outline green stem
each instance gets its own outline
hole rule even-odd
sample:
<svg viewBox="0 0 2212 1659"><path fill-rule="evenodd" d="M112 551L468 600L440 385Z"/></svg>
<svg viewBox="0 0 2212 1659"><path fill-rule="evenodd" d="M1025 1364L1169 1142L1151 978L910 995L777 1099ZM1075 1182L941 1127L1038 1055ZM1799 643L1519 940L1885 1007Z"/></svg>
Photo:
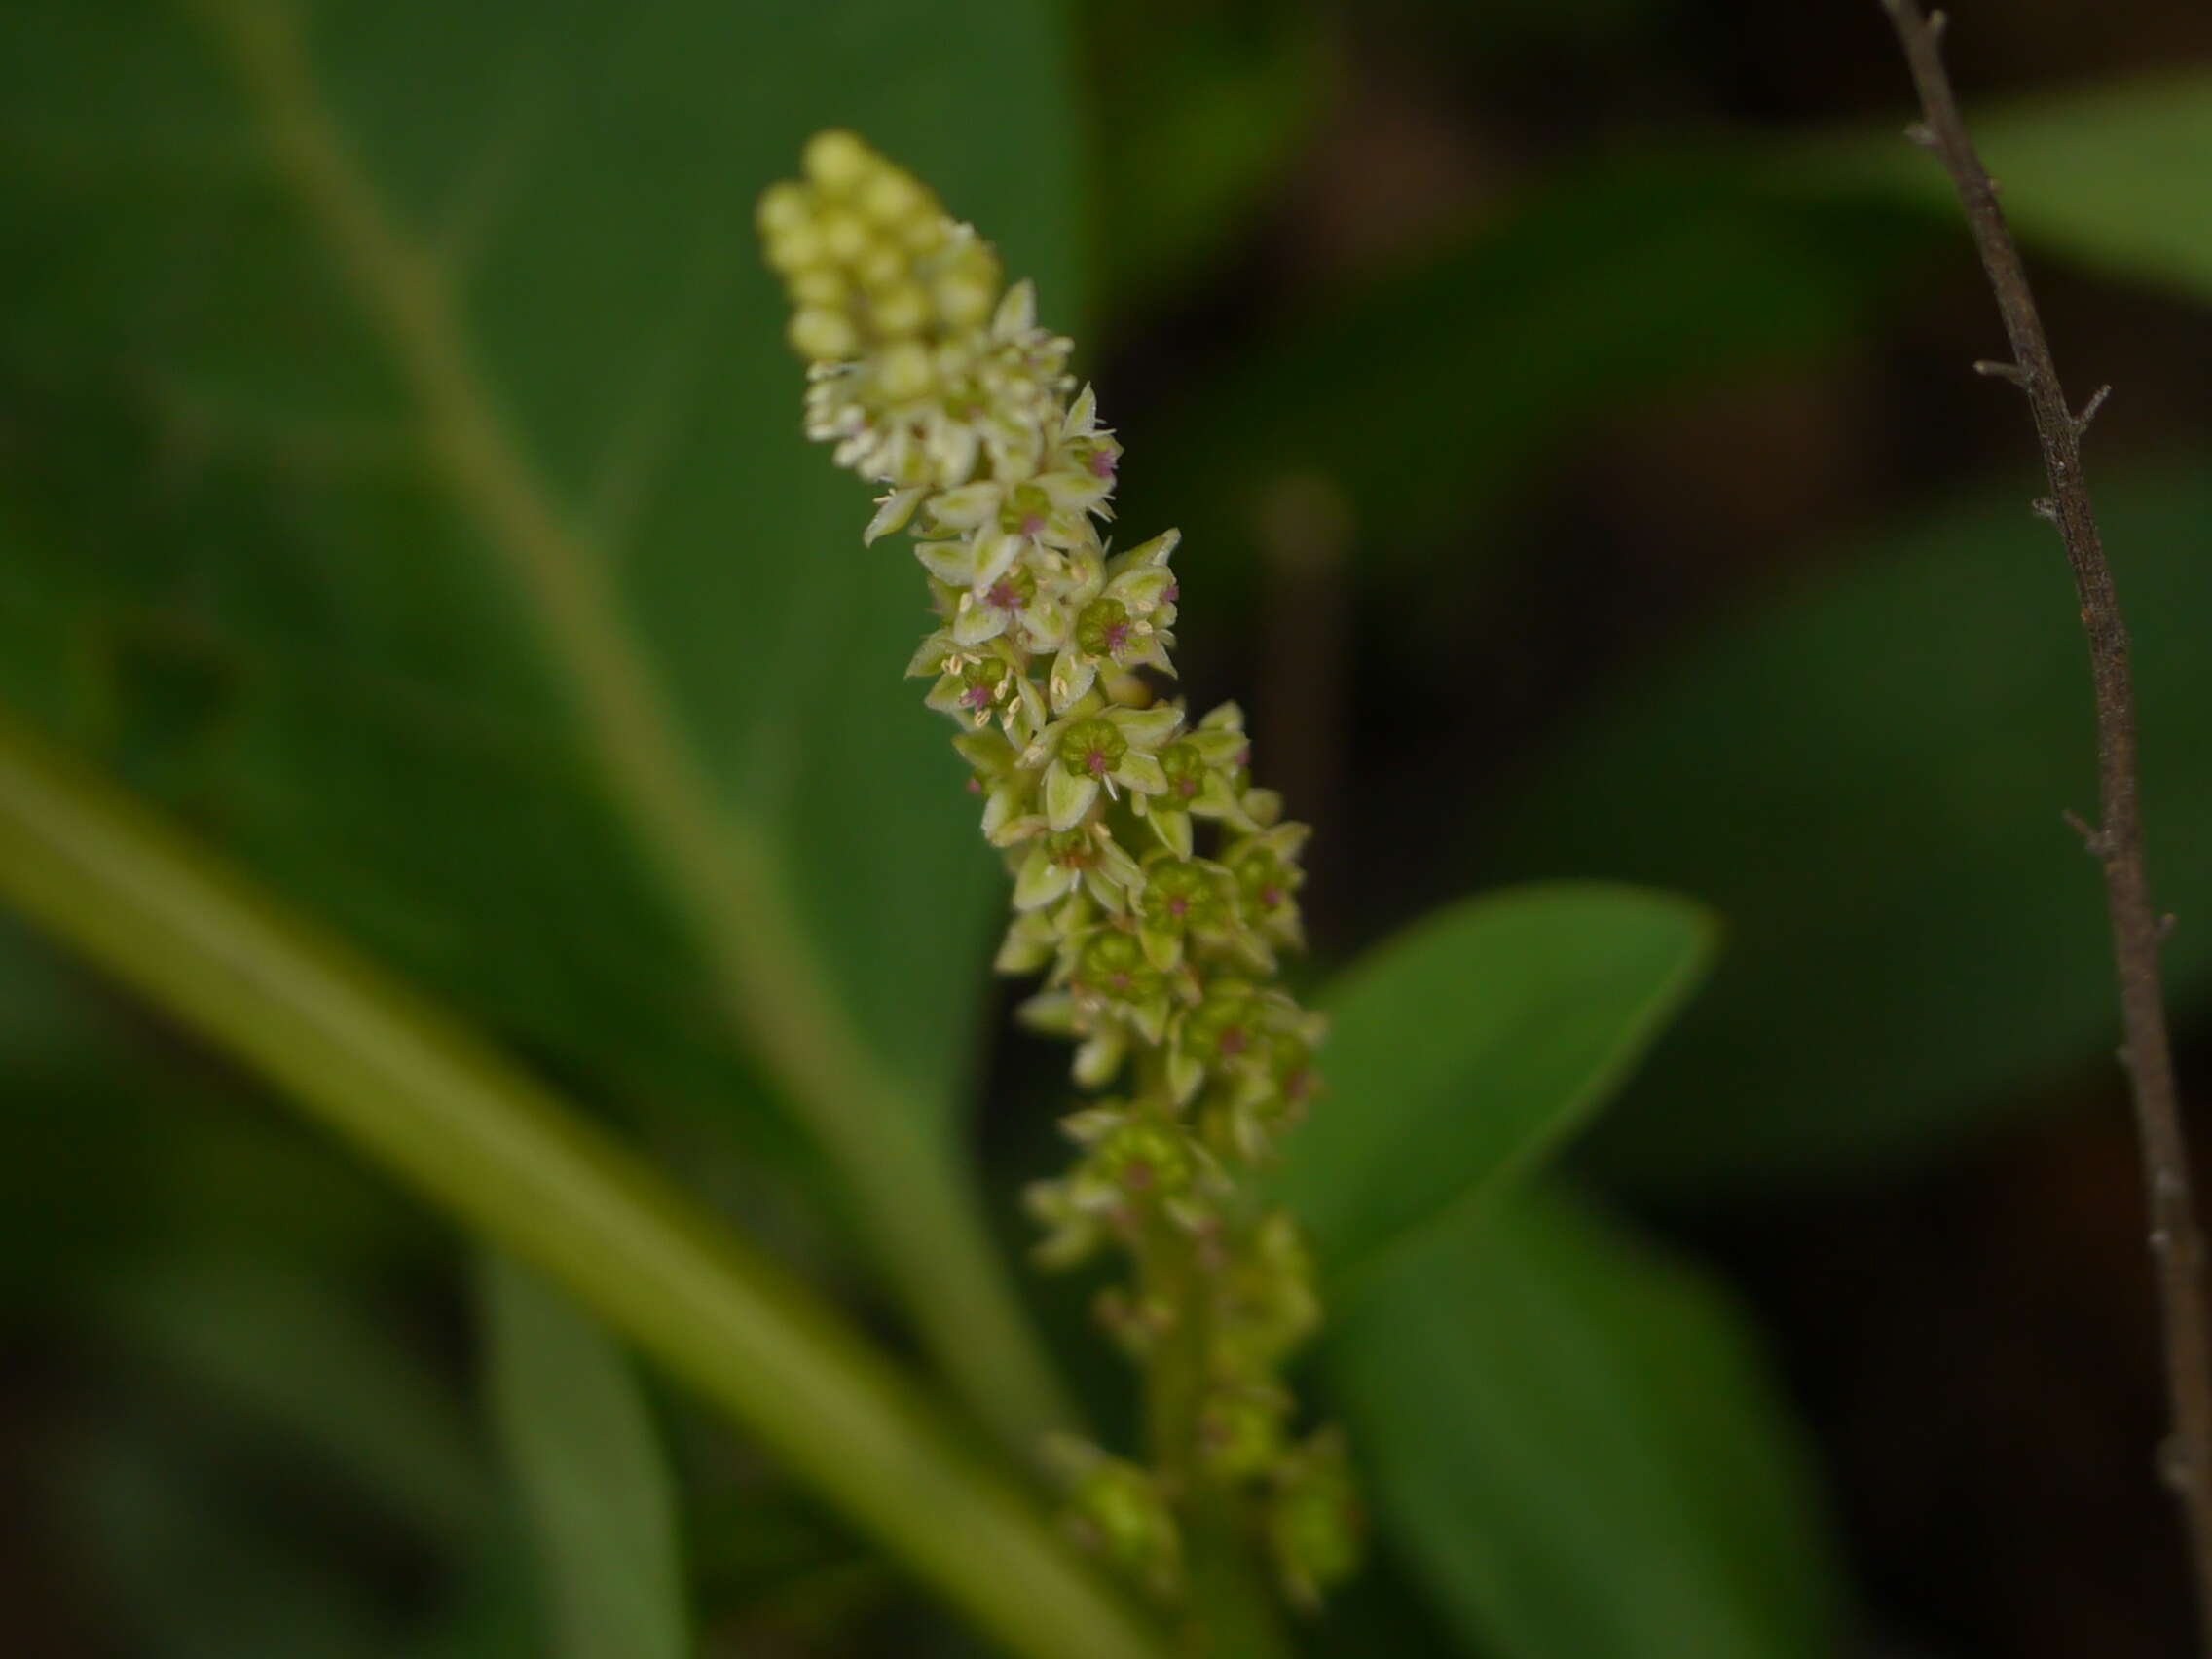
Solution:
<svg viewBox="0 0 2212 1659"><path fill-rule="evenodd" d="M562 674L611 794L692 927L730 1017L847 1185L860 1226L940 1366L984 1421L1023 1455L1072 1416L986 1229L964 1161L853 1023L789 898L765 830L721 800L682 741L654 671L633 635L607 561L528 461L471 352L446 279L434 256L393 216L321 97L296 18L283 0L201 0L201 8L259 115L269 150L410 388L456 503L509 571Z"/></svg>
<svg viewBox="0 0 2212 1659"><path fill-rule="evenodd" d="M1176 1630L1177 1647L1189 1659L1284 1659L1292 1650L1277 1604L1253 1551L1251 1527L1240 1495L1208 1475L1199 1457L1209 1342L1202 1268L1189 1234L1161 1218L1148 1227L1139 1261L1140 1285L1146 1304L1177 1309L1177 1323L1147 1354L1144 1368L1145 1434L1151 1466L1173 1494L1184 1541L1188 1581L1186 1606Z"/></svg>
<svg viewBox="0 0 2212 1659"><path fill-rule="evenodd" d="M0 896L284 1091L299 1105L465 1224L549 1272L684 1382L719 1405L911 1568L1014 1651L1045 1659L1161 1659L1157 1640L1061 1544L1016 1484L977 1456L925 1401L925 1391L797 1281L743 1244L657 1171L575 1115L489 1048L374 968L218 867L115 790L77 771L0 716Z"/></svg>

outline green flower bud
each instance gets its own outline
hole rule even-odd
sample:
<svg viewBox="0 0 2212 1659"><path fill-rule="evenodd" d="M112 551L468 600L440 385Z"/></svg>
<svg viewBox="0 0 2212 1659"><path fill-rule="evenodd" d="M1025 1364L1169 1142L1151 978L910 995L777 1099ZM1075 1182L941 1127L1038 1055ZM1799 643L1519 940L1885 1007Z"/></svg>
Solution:
<svg viewBox="0 0 2212 1659"><path fill-rule="evenodd" d="M909 401L922 397L930 388L934 373L928 350L918 342L904 339L884 348L878 358L878 382L885 395L896 401Z"/></svg>
<svg viewBox="0 0 2212 1659"><path fill-rule="evenodd" d="M821 308L810 308L795 313L789 327L789 343L803 356L815 361L842 360L853 356L860 348L859 333L849 318L839 312Z"/></svg>
<svg viewBox="0 0 2212 1659"><path fill-rule="evenodd" d="M823 213L816 222L816 230L827 257L840 264L851 265L857 263L869 247L870 236L866 224L858 214L833 208Z"/></svg>
<svg viewBox="0 0 2212 1659"><path fill-rule="evenodd" d="M1089 655L1109 658L1119 656L1131 642L1133 623L1125 607L1117 600L1102 598L1088 605L1078 616L1075 633L1077 642Z"/></svg>
<svg viewBox="0 0 2212 1659"><path fill-rule="evenodd" d="M870 308L871 320L879 331L889 336L904 336L918 334L927 326L931 318L929 296L919 285L911 282L902 282L877 295Z"/></svg>
<svg viewBox="0 0 2212 1659"><path fill-rule="evenodd" d="M1186 803L1197 798L1202 788L1207 765L1197 745L1188 740L1180 740L1162 750L1159 757L1168 782L1166 794L1170 803Z"/></svg>
<svg viewBox="0 0 2212 1659"><path fill-rule="evenodd" d="M791 276L827 261L827 253L813 220L809 217L788 225L769 236L765 244L765 257L771 268Z"/></svg>
<svg viewBox="0 0 2212 1659"><path fill-rule="evenodd" d="M802 150L802 167L811 181L828 194L850 193L885 165L864 141L848 130L830 129L814 134Z"/></svg>
<svg viewBox="0 0 2212 1659"><path fill-rule="evenodd" d="M1068 774L1079 777L1101 778L1121 764L1128 750L1128 740L1116 722L1103 719L1091 719L1075 722L1061 734L1057 750L1059 761Z"/></svg>
<svg viewBox="0 0 2212 1659"><path fill-rule="evenodd" d="M1111 1001L1128 1003L1150 996L1160 987L1160 977L1145 957L1140 941L1133 935L1110 928L1099 932L1082 948L1077 975L1078 983L1090 994Z"/></svg>
<svg viewBox="0 0 2212 1659"><path fill-rule="evenodd" d="M1282 1452L1284 1422L1292 1406L1288 1394L1279 1388L1264 1385L1215 1389L1200 1412L1198 1423L1199 1453L1208 1469L1221 1478L1235 1480L1263 1473L1277 1461Z"/></svg>
<svg viewBox="0 0 2212 1659"><path fill-rule="evenodd" d="M794 273L786 285L793 304L802 309L840 311L849 304L852 292L851 284L835 267L825 264L809 266Z"/></svg>
<svg viewBox="0 0 2212 1659"><path fill-rule="evenodd" d="M1082 1541L1121 1570L1165 1592L1181 1578L1180 1535L1171 1510L1151 1475L1131 1463L1100 1456L1098 1462L1080 1478L1070 1498L1070 1525Z"/></svg>
<svg viewBox="0 0 2212 1659"><path fill-rule="evenodd" d="M1364 1549L1364 1520L1341 1435L1326 1430L1300 1448L1279 1471L1266 1509L1266 1530L1288 1595L1303 1605L1314 1605L1324 1590L1351 1576L1360 1564Z"/></svg>
<svg viewBox="0 0 2212 1659"><path fill-rule="evenodd" d="M1137 1201L1163 1198L1188 1191L1194 1181L1196 1166L1187 1134L1171 1124L1133 1119L1108 1134L1093 1150L1088 1164L1095 1175Z"/></svg>
<svg viewBox="0 0 2212 1659"><path fill-rule="evenodd" d="M1229 918L1219 877L1212 868L1194 862L1162 862L1150 866L1142 903L1144 914L1154 925L1179 932L1219 927Z"/></svg>
<svg viewBox="0 0 2212 1659"><path fill-rule="evenodd" d="M936 218L939 210L934 196L911 175L897 167L883 165L857 192L858 203L863 212L884 226L899 230L915 218Z"/></svg>

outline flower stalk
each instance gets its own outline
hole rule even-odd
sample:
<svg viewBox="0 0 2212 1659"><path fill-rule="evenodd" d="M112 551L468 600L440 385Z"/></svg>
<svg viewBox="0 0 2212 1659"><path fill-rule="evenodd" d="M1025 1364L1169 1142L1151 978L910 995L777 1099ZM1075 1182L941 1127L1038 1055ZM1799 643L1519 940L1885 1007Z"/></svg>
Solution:
<svg viewBox="0 0 2212 1659"><path fill-rule="evenodd" d="M1030 284L1007 284L992 245L947 216L929 189L847 132L828 131L807 144L802 178L767 190L757 211L766 256L793 299L789 343L810 364L805 427L845 467L885 489L864 539L908 533L938 619L908 668L931 682L924 701L953 719L986 841L1003 855L1013 883L1013 916L996 960L1001 973L1044 976L1020 1017L1076 1045L1071 1075L1091 1095L1063 1122L1078 1150L1072 1169L1026 1195L1045 1231L1040 1260L1063 1268L1116 1247L1134 1264L1133 1281L1099 1296L1098 1318L1143 1373L1147 1422L1142 1462L1066 1439L1049 1449L1069 1490L1071 1527L1099 1553L1171 1604L1195 1569L1193 1550L1265 1549L1291 1600L1309 1604L1356 1563L1358 1521L1341 1440L1331 1429L1300 1436L1281 1367L1319 1323L1311 1262L1291 1220L1262 1197L1258 1176L1312 1093L1322 1023L1278 982L1282 955L1304 944L1297 898L1306 831L1252 776L1250 743L1235 703L1193 719L1174 686L1175 531L1116 552L1103 538L1123 450L1067 369L1072 343L1038 326Z"/></svg>

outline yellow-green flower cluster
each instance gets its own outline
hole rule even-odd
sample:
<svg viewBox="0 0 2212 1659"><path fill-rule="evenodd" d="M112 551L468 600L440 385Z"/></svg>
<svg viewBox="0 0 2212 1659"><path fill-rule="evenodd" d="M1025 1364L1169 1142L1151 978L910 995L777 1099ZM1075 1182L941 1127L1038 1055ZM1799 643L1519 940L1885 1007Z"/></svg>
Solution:
<svg viewBox="0 0 2212 1659"><path fill-rule="evenodd" d="M1081 1152L1070 1173L1031 1191L1048 1262L1071 1264L1114 1243L1137 1262L1137 1284L1100 1299L1103 1320L1146 1369L1172 1375L1145 1467L1084 1446L1061 1454L1084 1534L1142 1579L1170 1587L1181 1556L1174 1517L1200 1486L1233 1492L1275 1549L1285 1583L1307 1598L1350 1567L1356 1534L1342 1448L1332 1433L1294 1440L1281 1365L1318 1322L1310 1263L1289 1219L1259 1199L1254 1173L1312 1092L1321 1023L1277 983L1278 952L1302 944L1298 903L1305 826L1283 821L1280 798L1251 782L1249 741L1233 703L1193 721L1173 690L1174 531L1115 553L1102 537L1122 449L1066 371L1071 343L1039 328L1030 285L1006 286L994 249L946 216L931 191L846 132L829 131L806 146L802 180L773 186L758 207L766 254L793 299L790 344L810 363L806 427L843 465L887 488L865 538L910 530L939 620L908 667L930 682L927 703L955 719L987 841L1003 851L1014 884L1014 918L997 959L1002 972L1046 976L1023 1017L1075 1042L1075 1081L1102 1094L1065 1122Z"/></svg>

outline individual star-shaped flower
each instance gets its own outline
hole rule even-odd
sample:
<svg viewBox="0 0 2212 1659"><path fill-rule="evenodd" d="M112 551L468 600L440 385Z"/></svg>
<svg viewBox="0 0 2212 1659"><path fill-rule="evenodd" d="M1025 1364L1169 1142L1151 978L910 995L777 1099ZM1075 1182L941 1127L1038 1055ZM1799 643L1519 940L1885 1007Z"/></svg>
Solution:
<svg viewBox="0 0 2212 1659"><path fill-rule="evenodd" d="M1210 1077L1234 1095L1272 1093L1276 1089L1273 1047L1277 1037L1290 1036L1309 1046L1318 1042L1324 1020L1302 1010L1285 992L1223 975L1208 984L1197 1006L1177 1012L1168 1024L1166 1068L1168 1083L1176 1102L1187 1105Z"/></svg>
<svg viewBox="0 0 2212 1659"><path fill-rule="evenodd" d="M1220 934L1235 921L1230 871L1210 861L1179 859L1161 852L1149 857L1143 867L1142 893L1138 903L1139 938L1149 962L1164 973L1180 965L1188 939Z"/></svg>
<svg viewBox="0 0 2212 1659"><path fill-rule="evenodd" d="M1072 404L1060 427L1054 461L1058 468L1087 474L1098 482L1100 500L1110 494L1117 476L1122 448L1110 430L1097 425L1095 393L1088 384Z"/></svg>
<svg viewBox="0 0 2212 1659"><path fill-rule="evenodd" d="M1183 719L1181 708L1166 703L1141 709L1106 705L1093 696L1070 708L1063 717L1043 728L1021 757L1025 765L1044 766L1044 798L1048 822L1054 830L1070 830L1089 814L1101 793L1124 788L1142 796L1160 794L1167 785L1156 753L1174 736Z"/></svg>
<svg viewBox="0 0 2212 1659"><path fill-rule="evenodd" d="M1192 817L1222 821L1241 829L1256 829L1245 806L1243 786L1249 750L1239 707L1226 702L1209 713L1198 725L1165 749L1160 756L1168 787L1158 795L1138 800L1136 809L1145 816L1161 842L1179 857L1190 858L1193 842Z"/></svg>
<svg viewBox="0 0 2212 1659"><path fill-rule="evenodd" d="M995 715L1010 737L1018 742L1031 739L1044 723L1044 704L1037 684L1023 672L1017 654L1002 640L994 640L973 648L962 645L947 629L939 629L925 640L906 668L908 677L936 675L938 679L924 699L928 706L978 730L989 725Z"/></svg>
<svg viewBox="0 0 2212 1659"><path fill-rule="evenodd" d="M1065 710L1090 692L1102 668L1112 665L1125 670L1148 665L1169 674L1173 670L1167 654L1174 642L1169 628L1175 616L1176 580L1167 564L1179 540L1179 532L1170 531L1102 564L1095 593L1085 591L1088 584L1072 584L1068 602L1074 609L1072 637L1056 653L1046 682L1054 712Z"/></svg>
<svg viewBox="0 0 2212 1659"><path fill-rule="evenodd" d="M1111 913L1125 913L1132 903L1129 895L1144 885L1144 870L1120 845L1104 823L1094 821L1067 830L1045 833L1030 841L1022 853L1016 874L1014 902L1016 910L1026 912L1054 904L1082 885L1101 908Z"/></svg>
<svg viewBox="0 0 2212 1659"><path fill-rule="evenodd" d="M1310 826L1295 823L1281 823L1238 840L1224 853L1223 861L1236 881L1242 900L1243 914L1254 930L1272 944L1303 949L1304 941L1302 919L1295 896L1305 880L1305 873L1298 861L1301 850L1310 834Z"/></svg>

